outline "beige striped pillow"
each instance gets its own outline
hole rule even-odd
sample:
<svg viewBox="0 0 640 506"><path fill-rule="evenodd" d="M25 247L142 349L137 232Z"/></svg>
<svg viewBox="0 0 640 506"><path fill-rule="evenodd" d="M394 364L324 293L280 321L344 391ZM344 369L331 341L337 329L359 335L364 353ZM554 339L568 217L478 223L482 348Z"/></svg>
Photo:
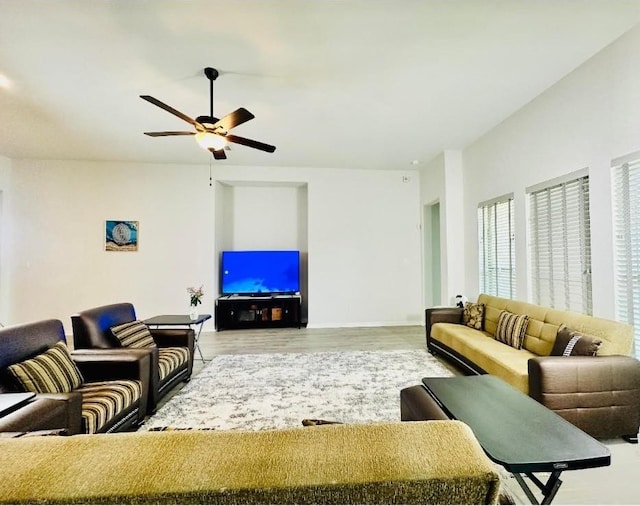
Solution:
<svg viewBox="0 0 640 506"><path fill-rule="evenodd" d="M70 392L80 386L84 381L81 373L72 359L65 343L59 340L53 347L41 354L31 359L7 367L8 372L24 390L39 393L61 393Z"/></svg>
<svg viewBox="0 0 640 506"><path fill-rule="evenodd" d="M495 335L495 339L517 349L521 349L524 341L529 319L528 315L519 315L506 311L502 311L499 317Z"/></svg>
<svg viewBox="0 0 640 506"><path fill-rule="evenodd" d="M143 322L136 320L123 324L111 327L111 330L114 335L120 342L123 347L136 348L141 348L153 346L155 343L147 327Z"/></svg>

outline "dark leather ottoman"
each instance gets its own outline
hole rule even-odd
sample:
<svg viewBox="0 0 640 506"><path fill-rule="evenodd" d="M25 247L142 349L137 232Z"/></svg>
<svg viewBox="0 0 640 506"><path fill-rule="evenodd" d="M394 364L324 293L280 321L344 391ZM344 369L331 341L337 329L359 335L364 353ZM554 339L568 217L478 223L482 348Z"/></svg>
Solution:
<svg viewBox="0 0 640 506"><path fill-rule="evenodd" d="M431 396L427 392L424 386L420 385L415 385L401 390L400 397L401 421L449 420L450 419Z"/></svg>

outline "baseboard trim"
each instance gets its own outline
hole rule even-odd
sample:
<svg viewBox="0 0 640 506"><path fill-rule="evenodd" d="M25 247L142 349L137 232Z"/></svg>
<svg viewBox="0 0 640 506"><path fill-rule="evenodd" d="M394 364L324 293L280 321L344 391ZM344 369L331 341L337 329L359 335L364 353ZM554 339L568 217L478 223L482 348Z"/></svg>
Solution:
<svg viewBox="0 0 640 506"><path fill-rule="evenodd" d="M379 327L390 327L413 326L420 326L424 327L424 322L417 321L413 322L401 321L403 322L354 322L346 323L342 322L338 323L308 323L306 328L313 329L340 328L356 328Z"/></svg>

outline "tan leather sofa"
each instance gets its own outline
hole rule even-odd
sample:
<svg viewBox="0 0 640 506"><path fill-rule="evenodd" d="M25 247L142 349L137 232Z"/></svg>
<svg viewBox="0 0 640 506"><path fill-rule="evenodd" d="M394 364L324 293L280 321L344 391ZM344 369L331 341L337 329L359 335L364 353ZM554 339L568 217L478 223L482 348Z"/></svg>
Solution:
<svg viewBox="0 0 640 506"><path fill-rule="evenodd" d="M447 357L468 373L495 375L537 400L592 436L601 438L620 437L637 443L640 420L640 362L632 357L633 328L626 324L573 312L563 311L528 303L481 294L477 302L486 305L482 331L464 325L460 308L432 308L426 310L426 333L427 347L430 352ZM599 338L602 342L596 356L549 356L561 324L581 332ZM496 340L494 336L500 314L503 310L530 316L522 349L517 349Z"/></svg>
<svg viewBox="0 0 640 506"><path fill-rule="evenodd" d="M260 431L211 431L183 430L62 437L58 436L0 439L2 462L0 469L0 503L7 504L326 504L496 504L501 480L467 425L454 421L432 422L331 425Z"/></svg>

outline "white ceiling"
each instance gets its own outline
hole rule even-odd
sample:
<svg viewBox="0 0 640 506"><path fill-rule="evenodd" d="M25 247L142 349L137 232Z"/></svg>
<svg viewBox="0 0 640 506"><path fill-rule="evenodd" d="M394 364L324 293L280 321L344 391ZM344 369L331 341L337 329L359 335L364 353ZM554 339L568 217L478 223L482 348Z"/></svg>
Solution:
<svg viewBox="0 0 640 506"><path fill-rule="evenodd" d="M212 65L222 73L214 84L214 114L220 117L243 105L257 117L232 132L278 146L273 155L234 144L223 165L409 169L413 160L428 161L444 149L464 148L639 22L640 4L637 0L209 0L205 1L81 0L0 0L0 154L10 158L109 160L195 164L208 163L210 155L197 146L191 137L153 138L142 135L144 131L191 129L188 124L138 97L147 93L192 117L208 113L208 83L201 70Z"/></svg>

